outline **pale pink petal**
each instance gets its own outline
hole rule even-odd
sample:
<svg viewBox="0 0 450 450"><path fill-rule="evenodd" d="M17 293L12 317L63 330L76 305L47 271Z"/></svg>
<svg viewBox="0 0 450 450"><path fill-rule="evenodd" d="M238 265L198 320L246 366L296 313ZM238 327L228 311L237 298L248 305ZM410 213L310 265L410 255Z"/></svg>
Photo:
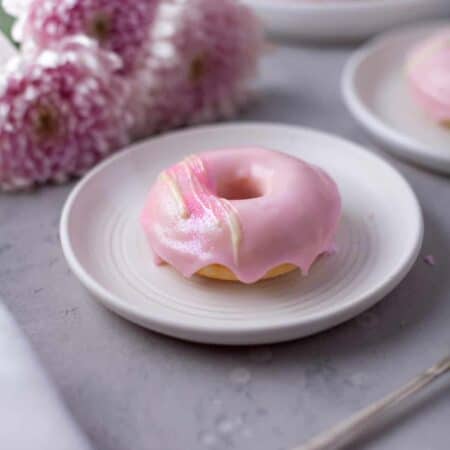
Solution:
<svg viewBox="0 0 450 450"><path fill-rule="evenodd" d="M249 88L258 71L258 66L264 45L261 25L249 8L234 0L165 0L159 10L158 17L153 29L144 66L135 77L133 108L138 124L136 134L140 136L184 125L204 122L233 116L249 99Z"/></svg>
<svg viewBox="0 0 450 450"><path fill-rule="evenodd" d="M147 42L149 29L154 19L159 2L159 0L148 0L144 1L130 0L32 0L23 28L23 41L31 41L39 48L45 48L66 37L78 34L85 34L98 41L103 48L113 51L122 57L124 63L123 72L127 73L135 68L136 64L140 62L143 45Z"/></svg>

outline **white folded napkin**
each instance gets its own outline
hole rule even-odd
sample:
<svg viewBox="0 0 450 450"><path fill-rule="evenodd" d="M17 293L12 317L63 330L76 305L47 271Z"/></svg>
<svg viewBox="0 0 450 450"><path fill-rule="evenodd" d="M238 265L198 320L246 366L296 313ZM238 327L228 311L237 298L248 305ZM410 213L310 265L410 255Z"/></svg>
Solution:
<svg viewBox="0 0 450 450"><path fill-rule="evenodd" d="M0 449L11 450L93 450L85 437L78 428L61 401L35 357L31 348L15 322L4 306L0 302Z"/></svg>
<svg viewBox="0 0 450 450"><path fill-rule="evenodd" d="M9 450L92 450L92 448L60 400L56 392L38 362L31 348L15 322L7 310L0 301L0 449ZM0 31L0 62L4 63L18 52Z"/></svg>

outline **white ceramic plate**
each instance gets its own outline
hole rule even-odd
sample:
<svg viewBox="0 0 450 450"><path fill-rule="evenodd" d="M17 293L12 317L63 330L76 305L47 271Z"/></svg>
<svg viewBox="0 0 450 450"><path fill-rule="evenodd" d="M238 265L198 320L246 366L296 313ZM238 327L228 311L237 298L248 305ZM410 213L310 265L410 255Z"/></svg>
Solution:
<svg viewBox="0 0 450 450"><path fill-rule="evenodd" d="M81 181L70 196L63 210L60 230L64 253L71 268L85 286L107 307L132 321L164 334L198 342L222 344L254 344L275 342L302 337L331 327L352 317L373 305L395 287L406 274L416 258L422 241L422 217L416 197L404 179L389 165L369 152L347 141L312 130L278 125L260 124L244 124L205 127L175 133L143 142L103 163ZM189 154L213 148L260 145L290 153L324 167L337 180L343 199L344 215L338 236L338 254L317 261L309 277L302 277L298 271L276 279L251 285L209 280L198 277L186 279L167 266L155 266L138 220L147 192L160 171Z"/></svg>
<svg viewBox="0 0 450 450"><path fill-rule="evenodd" d="M440 18L450 14L450 2L446 0L244 0L248 5L253 7L263 21L270 34L276 36L310 40L345 41L365 38L398 25L406 24L415 20L431 18Z"/></svg>
<svg viewBox="0 0 450 450"><path fill-rule="evenodd" d="M355 53L350 59L344 71L342 85L343 95L349 109L358 122L376 139L389 150L398 156L432 169L450 174L450 130L433 123L415 102L409 93L404 70L406 55L413 46L443 26L442 22L406 29L386 34Z"/></svg>

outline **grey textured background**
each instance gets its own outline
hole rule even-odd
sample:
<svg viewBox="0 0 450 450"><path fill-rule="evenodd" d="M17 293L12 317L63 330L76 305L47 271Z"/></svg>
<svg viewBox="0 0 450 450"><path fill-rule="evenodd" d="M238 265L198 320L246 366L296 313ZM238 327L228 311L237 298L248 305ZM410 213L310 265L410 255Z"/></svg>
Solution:
<svg viewBox="0 0 450 450"><path fill-rule="evenodd" d="M261 350L208 347L184 343L152 333L122 320L95 303L69 271L59 247L58 224L61 208L72 186L47 188L33 194L0 195L0 294L25 331L73 414L98 450L190 450L207 448L258 450L280 450L297 444L395 388L448 352L450 345L450 179L392 160L413 186L423 206L426 226L423 254L434 254L437 264L433 268L419 259L405 281L378 306L350 322L314 337ZM278 47L267 57L264 65L261 98L242 119L283 122L314 127L349 138L379 152L345 110L339 92L340 72L352 47L326 48ZM373 449L446 450L450 448L450 383L435 386L409 414L354 448Z"/></svg>

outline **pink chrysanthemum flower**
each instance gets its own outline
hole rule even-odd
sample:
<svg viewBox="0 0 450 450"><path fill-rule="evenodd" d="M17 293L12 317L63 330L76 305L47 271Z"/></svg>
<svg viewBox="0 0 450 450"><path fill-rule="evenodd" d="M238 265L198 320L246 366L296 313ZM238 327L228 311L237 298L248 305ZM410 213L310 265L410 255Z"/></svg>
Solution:
<svg viewBox="0 0 450 450"><path fill-rule="evenodd" d="M115 54L102 50L91 40L81 37L72 39L51 50L47 50L30 60L19 57L9 64L0 84L0 188L4 190L17 190L48 182L62 182L73 176L80 176L106 156L128 143L128 132L132 121L124 111L129 93L125 81L114 72L121 66L121 61Z"/></svg>
<svg viewBox="0 0 450 450"><path fill-rule="evenodd" d="M263 33L259 22L249 8L234 0L166 0L160 7L146 61L146 67L137 74L136 78L133 110L137 119L137 134L142 135L183 125L209 121L232 116L249 98L249 85L257 73L258 64L263 48Z"/></svg>
<svg viewBox="0 0 450 450"><path fill-rule="evenodd" d="M133 69L140 60L143 47L147 40L150 27L155 16L159 0L20 0L21 8L14 4L15 0L4 0L6 9L12 13L20 17L14 35L18 39L24 42L25 47L47 48L64 38L73 35L84 34L98 41L102 47L115 52L123 59L123 70L126 74Z"/></svg>

